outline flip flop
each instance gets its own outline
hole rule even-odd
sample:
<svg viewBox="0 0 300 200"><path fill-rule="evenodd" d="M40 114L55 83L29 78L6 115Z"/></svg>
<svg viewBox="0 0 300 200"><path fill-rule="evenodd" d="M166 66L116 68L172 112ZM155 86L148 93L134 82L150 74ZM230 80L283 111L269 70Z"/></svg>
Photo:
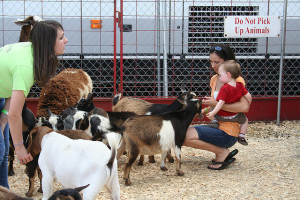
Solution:
<svg viewBox="0 0 300 200"><path fill-rule="evenodd" d="M224 162L225 162L232 158L238 153L238 149L233 149L235 150L231 151L225 159ZM211 161L214 163L217 161L213 160Z"/></svg>
<svg viewBox="0 0 300 200"><path fill-rule="evenodd" d="M208 169L215 170L222 170L226 168L237 159L234 158L229 159L228 161L220 162L214 162L213 165L221 164L221 166L217 168L215 168L208 166Z"/></svg>

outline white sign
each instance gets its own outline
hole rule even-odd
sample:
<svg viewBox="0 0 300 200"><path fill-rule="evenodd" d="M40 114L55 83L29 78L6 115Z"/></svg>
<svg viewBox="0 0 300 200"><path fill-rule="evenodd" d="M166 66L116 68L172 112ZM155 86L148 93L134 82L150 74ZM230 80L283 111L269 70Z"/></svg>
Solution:
<svg viewBox="0 0 300 200"><path fill-rule="evenodd" d="M231 37L235 38L240 37L245 38L266 37L279 37L280 35L280 17L276 16L225 16L224 21L224 37Z"/></svg>

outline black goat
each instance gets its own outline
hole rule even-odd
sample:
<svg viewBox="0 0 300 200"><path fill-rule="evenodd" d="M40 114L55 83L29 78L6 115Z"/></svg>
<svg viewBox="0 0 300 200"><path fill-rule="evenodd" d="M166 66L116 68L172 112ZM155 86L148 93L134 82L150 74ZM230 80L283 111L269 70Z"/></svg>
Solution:
<svg viewBox="0 0 300 200"><path fill-rule="evenodd" d="M31 130L35 127L36 123L35 115L33 113L26 105L26 103L25 103L22 110L22 123L23 141L24 145L27 149L27 138ZM15 150L11 136L10 134L10 138L9 157L9 161L8 174L9 176L13 176L15 173L13 168L13 164L15 157Z"/></svg>

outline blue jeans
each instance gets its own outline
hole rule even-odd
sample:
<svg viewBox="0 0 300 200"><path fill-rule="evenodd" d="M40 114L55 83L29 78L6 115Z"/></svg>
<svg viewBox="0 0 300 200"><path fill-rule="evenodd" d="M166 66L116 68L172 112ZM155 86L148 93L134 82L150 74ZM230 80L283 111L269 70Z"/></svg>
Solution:
<svg viewBox="0 0 300 200"><path fill-rule="evenodd" d="M229 135L225 132L219 129L215 128L207 127L204 125L199 125L197 126L193 126L197 132L198 134L199 140L201 140L210 144L223 148L229 148L233 146L237 141L237 137L231 136Z"/></svg>
<svg viewBox="0 0 300 200"><path fill-rule="evenodd" d="M2 131L2 127L0 127L1 132L0 133L0 185L5 187L8 188L9 188L8 181L8 162L9 144L9 126L8 123L4 129L4 136L3 138ZM5 99L4 98L0 98L0 112L1 112L3 108L5 103ZM3 114L2 112L1 116Z"/></svg>

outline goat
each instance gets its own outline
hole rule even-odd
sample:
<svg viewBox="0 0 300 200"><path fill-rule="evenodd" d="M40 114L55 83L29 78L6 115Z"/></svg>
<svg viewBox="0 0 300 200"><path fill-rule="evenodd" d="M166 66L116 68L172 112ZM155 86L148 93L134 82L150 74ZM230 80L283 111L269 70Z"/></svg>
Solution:
<svg viewBox="0 0 300 200"><path fill-rule="evenodd" d="M25 103L22 110L22 129L24 144L26 144L26 141L30 131L34 128L36 123L34 114L33 113L27 106L26 103ZM8 175L12 177L15 173L13 168L13 164L15 156L15 150L12 139L10 136L9 158Z"/></svg>
<svg viewBox="0 0 300 200"><path fill-rule="evenodd" d="M28 146L27 148L28 152L32 155L33 159L32 161L26 164L26 166L25 171L29 179L29 186L28 190L26 194L27 197L31 197L33 196L34 186L36 174L38 174L38 176L40 180L40 187L38 190L38 192L42 193L42 174L38 166L38 160L41 149L40 143L44 135L49 133L53 131L53 130L48 127L44 126L37 126L30 132L26 146ZM72 139L78 139L91 140L92 138L86 134L86 133L81 130L61 130L56 132L59 133Z"/></svg>
<svg viewBox="0 0 300 200"><path fill-rule="evenodd" d="M192 92L187 92L184 88L182 85L181 90L181 94L177 97L178 98L169 105L167 104L154 104L141 99L129 97L127 97L120 99L122 95L118 94L113 98L113 105L112 110L116 112L127 111L136 113L138 115L152 115L161 114L167 112L176 111L184 109L186 107L187 101L191 99L196 97L196 94ZM170 151L167 156L169 162L173 163L174 161L173 157L171 156ZM143 155L140 155L140 159L138 163L138 165L143 165L144 157ZM150 155L152 156L149 156L149 162L151 163L155 163L154 155Z"/></svg>
<svg viewBox="0 0 300 200"><path fill-rule="evenodd" d="M89 93L91 93L93 87L91 78L86 72L80 69L73 69L69 68L62 71L54 77L50 79L47 85L43 87L40 93L40 97L37 108L37 112L36 117L38 118L47 116L47 108L52 112L57 115L61 113L66 109L72 106L79 101L82 97L86 98Z"/></svg>
<svg viewBox="0 0 300 200"><path fill-rule="evenodd" d="M72 189L71 188L67 189L64 189L56 191L48 200L82 200L81 195L78 193L82 190L89 186L90 185L85 185L87 186L84 186ZM16 194L12 191L2 186L0 186L0 199L5 200L33 200L32 198L28 198L22 197Z"/></svg>
<svg viewBox="0 0 300 200"><path fill-rule="evenodd" d="M120 128L127 119L131 116L136 115L135 113L131 112L116 112L106 111L100 108L95 107L92 101L93 99L93 94L91 93L86 97L88 98L83 98L77 103L76 107L78 110L73 117L73 124L72 129L76 130L77 129L84 130L85 132L93 137L93 140L99 140L104 141L106 132L120 132Z"/></svg>
<svg viewBox="0 0 300 200"><path fill-rule="evenodd" d="M130 186L131 184L129 176L132 164L136 159L139 154L148 155L153 155L161 152L161 162L160 167L163 171L167 170L165 163L167 152L172 148L174 149L176 161L176 174L182 177L184 174L181 170L181 147L184 141L186 134L186 132L189 126L196 114L201 113L202 105L202 100L191 99L185 109L180 111L175 111L159 115L144 115L131 117L125 122L121 128L125 145L128 152L128 160L125 165L123 178L126 186ZM121 152L125 149L120 148Z"/></svg>
<svg viewBox="0 0 300 200"><path fill-rule="evenodd" d="M53 195L47 200L82 200L81 195L78 193L82 190L89 186L89 183L88 185L72 189L72 188L65 189L59 190L53 193Z"/></svg>
<svg viewBox="0 0 300 200"><path fill-rule="evenodd" d="M41 143L41 152L39 158L38 163L43 175L42 181L43 195L43 200L48 199L52 192L53 179L59 182L65 187L77 187L82 184L90 184L90 186L83 191L83 198L87 200L95 198L100 189L104 186L107 188L110 193L111 199L120 199L120 186L119 184L116 158L116 151L121 139L121 135L117 133L111 133L107 134L108 141L111 148L111 150L101 142L82 140L73 140L55 132L51 132L43 136Z"/></svg>
<svg viewBox="0 0 300 200"><path fill-rule="evenodd" d="M18 19L15 21L13 22L16 24L22 26L19 38L19 42L25 42L29 41L30 35L31 30L34 24L37 22L44 21L38 16L30 16L24 19Z"/></svg>

